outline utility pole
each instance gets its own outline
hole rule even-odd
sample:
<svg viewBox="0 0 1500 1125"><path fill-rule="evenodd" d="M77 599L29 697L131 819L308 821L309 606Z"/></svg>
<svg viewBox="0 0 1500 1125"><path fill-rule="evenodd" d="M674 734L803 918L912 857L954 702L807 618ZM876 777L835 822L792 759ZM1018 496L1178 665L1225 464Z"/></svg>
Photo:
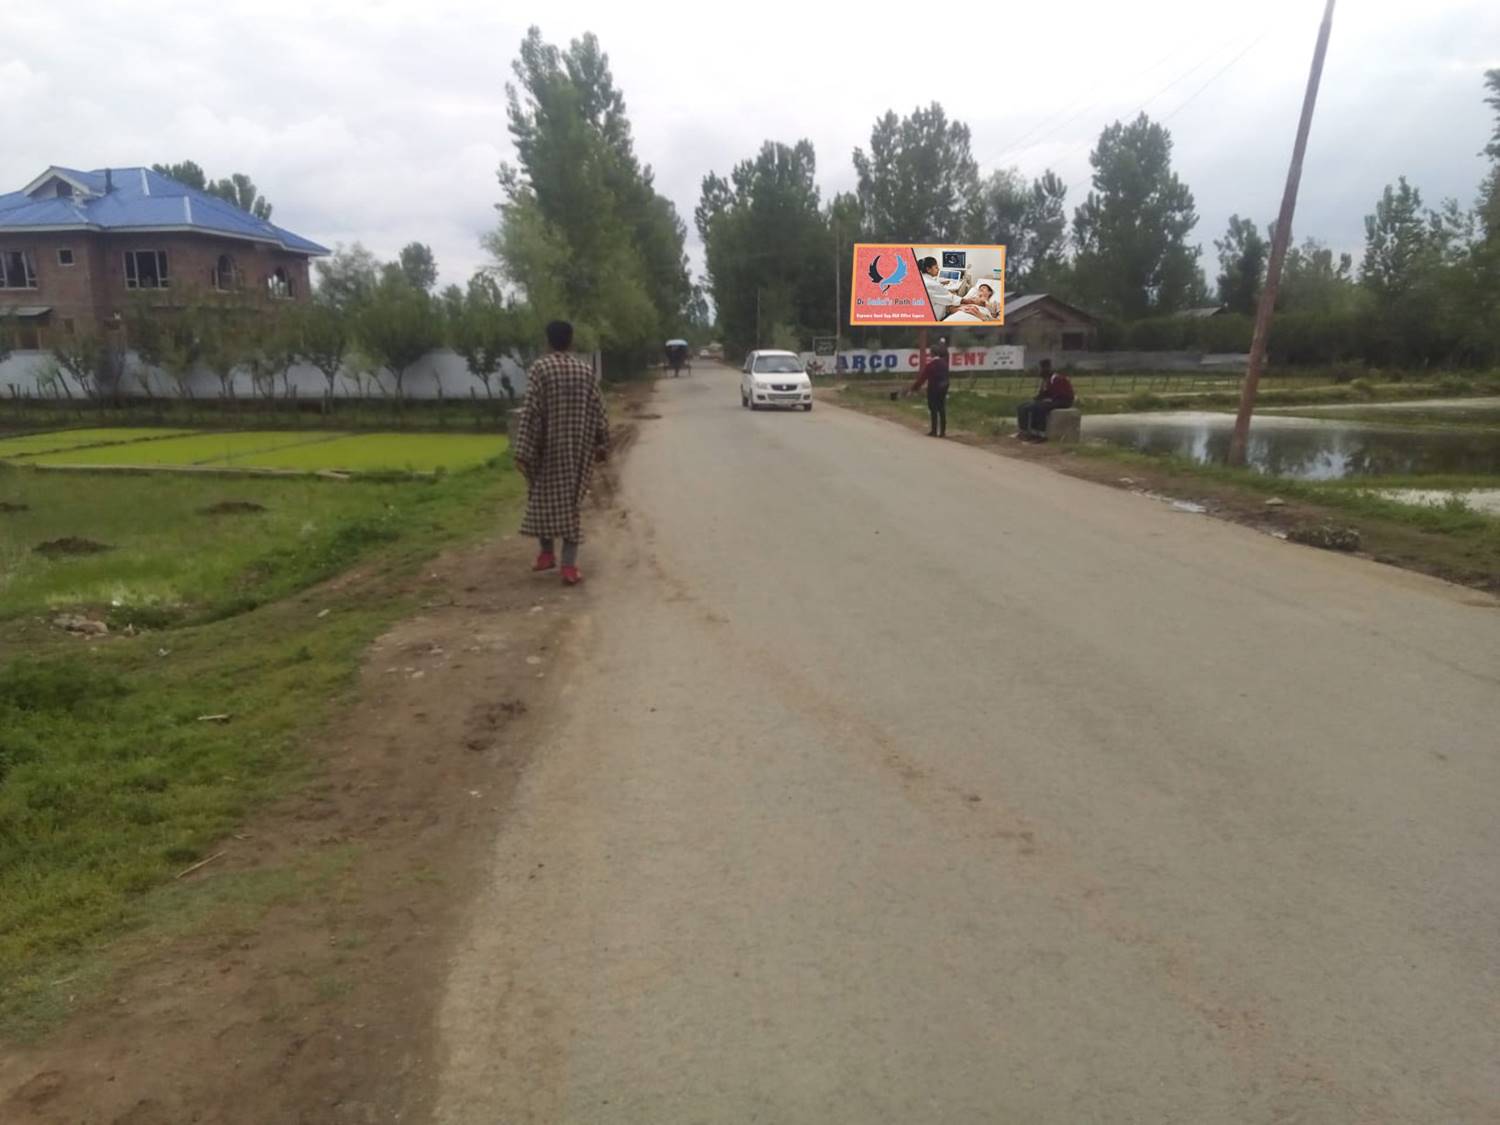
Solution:
<svg viewBox="0 0 1500 1125"><path fill-rule="evenodd" d="M1243 466L1246 459L1249 431L1260 379L1264 366L1270 328L1286 252L1290 236L1304 157L1327 48L1335 0L1327 0L1317 39L1280 211L1273 237L1265 284L1258 303L1251 348L1238 411L1229 449L1228 462L1231 466Z"/></svg>
<svg viewBox="0 0 1500 1125"><path fill-rule="evenodd" d="M761 289L758 285L756 297L756 324L755 343L757 349L761 344Z"/></svg>
<svg viewBox="0 0 1500 1125"><path fill-rule="evenodd" d="M834 275L835 301L834 311L835 341L834 368L836 372L838 355L841 350L841 329L842 325L840 272L841 268L841 246L837 222L835 218L832 223L835 262L833 271Z"/></svg>

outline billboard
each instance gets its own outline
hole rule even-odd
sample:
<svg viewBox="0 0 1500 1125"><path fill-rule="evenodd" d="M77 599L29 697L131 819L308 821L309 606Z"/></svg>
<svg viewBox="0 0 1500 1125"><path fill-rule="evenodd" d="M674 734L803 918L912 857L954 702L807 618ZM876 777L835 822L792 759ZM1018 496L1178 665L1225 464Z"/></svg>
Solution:
<svg viewBox="0 0 1500 1125"><path fill-rule="evenodd" d="M905 377L916 373L919 361L919 350L913 349L859 349L840 351L833 357L802 352L801 357L810 374L836 374L842 376ZM1025 347L1008 345L969 347L952 343L948 354L951 374L957 375L968 372L1020 371L1024 369Z"/></svg>
<svg viewBox="0 0 1500 1125"><path fill-rule="evenodd" d="M850 325L961 326L991 326L1004 324L1004 283L1006 247L1002 245L903 245L862 243L854 245Z"/></svg>

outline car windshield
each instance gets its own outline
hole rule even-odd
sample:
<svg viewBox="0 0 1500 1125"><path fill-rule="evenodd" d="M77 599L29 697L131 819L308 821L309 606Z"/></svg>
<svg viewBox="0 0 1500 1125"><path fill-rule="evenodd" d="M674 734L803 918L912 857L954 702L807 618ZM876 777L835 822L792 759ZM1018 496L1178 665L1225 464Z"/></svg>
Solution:
<svg viewBox="0 0 1500 1125"><path fill-rule="evenodd" d="M782 374L803 373L803 366L799 360L791 356L769 356L756 358L754 369L756 373Z"/></svg>

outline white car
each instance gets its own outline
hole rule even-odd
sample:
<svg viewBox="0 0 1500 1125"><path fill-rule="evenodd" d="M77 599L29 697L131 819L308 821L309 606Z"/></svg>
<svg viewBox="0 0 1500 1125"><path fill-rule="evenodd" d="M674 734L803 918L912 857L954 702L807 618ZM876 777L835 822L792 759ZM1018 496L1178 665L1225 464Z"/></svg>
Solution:
<svg viewBox="0 0 1500 1125"><path fill-rule="evenodd" d="M765 407L791 407L811 411L813 406L811 381L801 360L793 352L774 350L756 350L749 353L744 363L741 385L742 406L755 410Z"/></svg>

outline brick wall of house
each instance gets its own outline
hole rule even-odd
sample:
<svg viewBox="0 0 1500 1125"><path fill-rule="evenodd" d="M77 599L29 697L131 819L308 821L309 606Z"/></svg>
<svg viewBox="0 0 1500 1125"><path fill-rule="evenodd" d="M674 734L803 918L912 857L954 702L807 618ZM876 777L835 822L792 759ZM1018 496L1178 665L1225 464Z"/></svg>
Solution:
<svg viewBox="0 0 1500 1125"><path fill-rule="evenodd" d="M37 345L45 347L50 333L93 331L127 315L134 301L143 297L153 305L176 308L191 301L195 292L213 292L215 268L221 255L228 255L237 267L241 292L248 301L267 297L267 280L280 267L291 284L292 300L308 300L310 293L310 270L308 258L256 243L187 232L111 234L81 231L68 233L0 233L0 250L24 250L32 253L38 281L36 289L0 289L0 307L49 306L52 311L44 321L27 323L22 345L33 343L28 330L40 327ZM169 286L164 290L126 289L124 253L128 250L161 250L167 253ZM58 250L73 249L73 266L59 265Z"/></svg>
<svg viewBox="0 0 1500 1125"><path fill-rule="evenodd" d="M260 244L191 233L100 235L103 291L98 304L106 316L126 312L138 296L148 296L153 302L173 307L188 302L195 292L213 292L214 272L221 255L229 256L239 276L239 291L249 300L267 296L267 279L280 267L291 283L293 300L306 300L309 294L309 266L307 258ZM167 252L169 287L164 291L126 288L125 253L129 251L158 250Z"/></svg>
<svg viewBox="0 0 1500 1125"><path fill-rule="evenodd" d="M77 235L0 233L0 251L24 251L30 253L35 264L38 286L34 289L0 289L0 309L27 306L51 306L52 312L42 326L62 329L68 320L80 331L93 324L95 304L95 271L102 262L91 252L90 237L81 231ZM60 266L58 254L59 249L72 249L74 265ZM26 331L39 327L35 322L6 321L13 328L19 327Z"/></svg>

